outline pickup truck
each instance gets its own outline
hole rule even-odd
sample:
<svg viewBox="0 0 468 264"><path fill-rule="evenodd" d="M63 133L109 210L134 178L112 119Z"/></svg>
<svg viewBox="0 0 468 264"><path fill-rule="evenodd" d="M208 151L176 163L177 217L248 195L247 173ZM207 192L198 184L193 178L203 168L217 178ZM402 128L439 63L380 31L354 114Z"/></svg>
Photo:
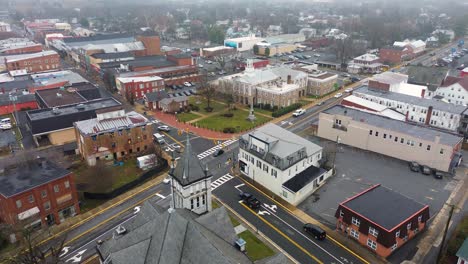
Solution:
<svg viewBox="0 0 468 264"><path fill-rule="evenodd" d="M261 204L260 203L252 194L246 192L242 192L240 195L240 197L245 204L252 209L255 209L259 208Z"/></svg>

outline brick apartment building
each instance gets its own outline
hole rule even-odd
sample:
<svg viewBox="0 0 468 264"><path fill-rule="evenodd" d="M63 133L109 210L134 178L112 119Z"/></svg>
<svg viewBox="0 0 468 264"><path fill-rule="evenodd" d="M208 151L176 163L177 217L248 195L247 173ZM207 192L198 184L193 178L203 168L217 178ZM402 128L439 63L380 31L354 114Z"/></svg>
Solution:
<svg viewBox="0 0 468 264"><path fill-rule="evenodd" d="M405 60L411 59L413 54L412 53L412 49L408 47L396 46L387 46L382 48L381 48L379 53L380 59L381 62L386 63L397 64L402 62Z"/></svg>
<svg viewBox="0 0 468 264"><path fill-rule="evenodd" d="M127 100L136 99L141 99L146 94L150 92L155 92L159 91L164 90L165 86L164 81L161 77L157 76L143 76L141 77L121 77L117 78L116 83L117 89L121 95L125 97Z"/></svg>
<svg viewBox="0 0 468 264"><path fill-rule="evenodd" d="M337 83L338 75L333 73L328 72L319 70L317 65L309 65L296 68L294 69L302 71L308 74L307 94L318 96L322 96L326 94L330 93L335 90L335 84Z"/></svg>
<svg viewBox="0 0 468 264"><path fill-rule="evenodd" d="M74 124L78 147L80 154L90 166L94 166L98 160L118 160L130 154L143 152L149 148L153 143L152 138L153 130L147 118L138 113L132 111L127 113L120 105L119 107L110 108L96 111L97 116L96 118L75 122Z"/></svg>
<svg viewBox="0 0 468 264"><path fill-rule="evenodd" d="M18 47L13 47L6 49L2 50L2 53L5 54L15 54L34 53L40 52L43 50L41 44L33 44L31 45L24 46Z"/></svg>
<svg viewBox="0 0 468 264"><path fill-rule="evenodd" d="M28 73L34 73L52 70L56 70L61 68L60 57L58 53L54 51L44 51L42 52L27 54L13 55L5 57L5 64L8 71L22 70L24 69L28 71Z"/></svg>
<svg viewBox="0 0 468 264"><path fill-rule="evenodd" d="M385 258L391 255L392 253L425 228L430 216L429 211L429 207L413 200L405 196L380 185L376 185L340 203L335 215L337 219L337 229L356 241L372 250L378 255Z"/></svg>
<svg viewBox="0 0 468 264"><path fill-rule="evenodd" d="M0 176L0 220L5 223L11 225L17 225L33 227L48 226L55 224L59 224L67 218L78 214L80 210L78 203L78 199L73 174L69 171L60 167L54 163L40 158L28 161L24 164L17 164L11 167L4 168Z"/></svg>

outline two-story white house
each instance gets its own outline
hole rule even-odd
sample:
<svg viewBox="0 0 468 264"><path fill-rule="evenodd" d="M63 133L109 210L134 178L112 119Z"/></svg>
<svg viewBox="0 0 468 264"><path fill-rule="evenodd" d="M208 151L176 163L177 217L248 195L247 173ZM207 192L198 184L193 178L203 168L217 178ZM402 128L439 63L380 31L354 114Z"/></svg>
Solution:
<svg viewBox="0 0 468 264"><path fill-rule="evenodd" d="M435 92L435 94L444 100L450 103L458 105L464 105L464 106L468 105L468 77L463 78L459 77L447 76L443 83Z"/></svg>
<svg viewBox="0 0 468 264"><path fill-rule="evenodd" d="M405 115L407 121L412 122L419 123L438 128L454 131L458 131L461 124L462 115L466 108L466 106L460 105L456 105L433 99L428 99L387 91L376 89L372 89L366 86L361 86L353 91L353 95L374 102L387 106Z"/></svg>
<svg viewBox="0 0 468 264"><path fill-rule="evenodd" d="M322 185L327 178L331 176L331 171L327 171L319 166L322 158L322 148L305 139L274 124L268 124L241 136L239 140L239 151L238 158L240 171L247 177L266 188L291 204L297 205L309 196Z"/></svg>

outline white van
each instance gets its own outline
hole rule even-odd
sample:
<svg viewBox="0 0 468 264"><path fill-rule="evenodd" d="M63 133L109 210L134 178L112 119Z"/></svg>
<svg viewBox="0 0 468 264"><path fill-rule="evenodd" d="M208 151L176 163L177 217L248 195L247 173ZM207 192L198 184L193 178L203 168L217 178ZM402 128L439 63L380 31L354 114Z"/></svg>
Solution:
<svg viewBox="0 0 468 264"><path fill-rule="evenodd" d="M9 118L5 118L0 120L0 124L11 124L11 119Z"/></svg>
<svg viewBox="0 0 468 264"><path fill-rule="evenodd" d="M158 144L162 144L161 145L166 143L164 139L163 135L159 134L160 133L157 133L153 134L154 141L160 143Z"/></svg>

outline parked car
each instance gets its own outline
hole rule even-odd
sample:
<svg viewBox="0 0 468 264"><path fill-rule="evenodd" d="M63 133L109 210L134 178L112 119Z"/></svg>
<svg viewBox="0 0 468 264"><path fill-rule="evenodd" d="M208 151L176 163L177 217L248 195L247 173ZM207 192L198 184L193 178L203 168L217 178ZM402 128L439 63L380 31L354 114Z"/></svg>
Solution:
<svg viewBox="0 0 468 264"><path fill-rule="evenodd" d="M324 104L324 101L322 101L317 104L319 106L320 106Z"/></svg>
<svg viewBox="0 0 468 264"><path fill-rule="evenodd" d="M170 127L166 125L162 125L164 126L158 126L158 130L168 132L170 131Z"/></svg>
<svg viewBox="0 0 468 264"><path fill-rule="evenodd" d="M219 75L223 75L227 73L223 70L222 70L218 72Z"/></svg>
<svg viewBox="0 0 468 264"><path fill-rule="evenodd" d="M184 86L188 87L193 86L188 82L184 82Z"/></svg>
<svg viewBox="0 0 468 264"><path fill-rule="evenodd" d="M421 169L422 174L427 175L431 175L432 173L432 169L429 167L425 165L423 165Z"/></svg>
<svg viewBox="0 0 468 264"><path fill-rule="evenodd" d="M307 59L309 59L313 57L309 55L302 55Z"/></svg>
<svg viewBox="0 0 468 264"><path fill-rule="evenodd" d="M420 170L420 166L417 162L411 161L413 162L409 162L409 167L411 171L415 172L419 172Z"/></svg>
<svg viewBox="0 0 468 264"><path fill-rule="evenodd" d="M180 89L183 89L185 87L182 85L178 85L179 90Z"/></svg>
<svg viewBox="0 0 468 264"><path fill-rule="evenodd" d="M204 66L201 64L198 65L199 68L203 68Z"/></svg>
<svg viewBox="0 0 468 264"><path fill-rule="evenodd" d="M183 94L187 96L190 96L191 95L189 91L184 91Z"/></svg>
<svg viewBox="0 0 468 264"><path fill-rule="evenodd" d="M315 57L320 57L320 54L316 54L318 53L314 54Z"/></svg>
<svg viewBox="0 0 468 264"><path fill-rule="evenodd" d="M293 114L294 117L297 117L302 115L306 112L305 109L300 108L302 109L297 109Z"/></svg>
<svg viewBox="0 0 468 264"><path fill-rule="evenodd" d="M344 92L349 93L353 91L353 89L352 88L348 88L344 90L346 91Z"/></svg>
<svg viewBox="0 0 468 264"><path fill-rule="evenodd" d="M223 154L224 152L224 150L220 149L216 151L215 152L213 155L215 157L217 157Z"/></svg>
<svg viewBox="0 0 468 264"><path fill-rule="evenodd" d="M243 200L245 204L249 207L253 209L255 209L259 208L261 204L260 203L252 194L246 192L242 192L240 195L241 200Z"/></svg>
<svg viewBox="0 0 468 264"><path fill-rule="evenodd" d="M9 123L4 123L0 124L0 129L5 130L11 129L12 127L13 126Z"/></svg>
<svg viewBox="0 0 468 264"><path fill-rule="evenodd" d="M206 60L205 63L210 64L214 63L213 62L209 60Z"/></svg>
<svg viewBox="0 0 468 264"><path fill-rule="evenodd" d="M169 184L171 180L171 179L168 175L167 177L163 179L163 183L165 184Z"/></svg>
<svg viewBox="0 0 468 264"><path fill-rule="evenodd" d="M434 174L434 178L439 179L443 179L443 173L440 171L435 171Z"/></svg>
<svg viewBox="0 0 468 264"><path fill-rule="evenodd" d="M190 89L189 92L193 95L197 94L196 93L193 89Z"/></svg>
<svg viewBox="0 0 468 264"><path fill-rule="evenodd" d="M338 93L334 95L335 98L339 98L344 94L340 93Z"/></svg>
<svg viewBox="0 0 468 264"><path fill-rule="evenodd" d="M347 73L344 73L340 75L343 77L351 77L351 75Z"/></svg>
<svg viewBox="0 0 468 264"><path fill-rule="evenodd" d="M172 85L171 88L175 90L178 89L177 85Z"/></svg>
<svg viewBox="0 0 468 264"><path fill-rule="evenodd" d="M307 224L304 224L303 228L305 232L313 236L315 239L320 240L324 240L326 237L326 233L324 230L317 226L309 223L305 223Z"/></svg>
<svg viewBox="0 0 468 264"><path fill-rule="evenodd" d="M352 83L357 82L361 80L357 77L353 77L351 78L351 82L354 82Z"/></svg>

